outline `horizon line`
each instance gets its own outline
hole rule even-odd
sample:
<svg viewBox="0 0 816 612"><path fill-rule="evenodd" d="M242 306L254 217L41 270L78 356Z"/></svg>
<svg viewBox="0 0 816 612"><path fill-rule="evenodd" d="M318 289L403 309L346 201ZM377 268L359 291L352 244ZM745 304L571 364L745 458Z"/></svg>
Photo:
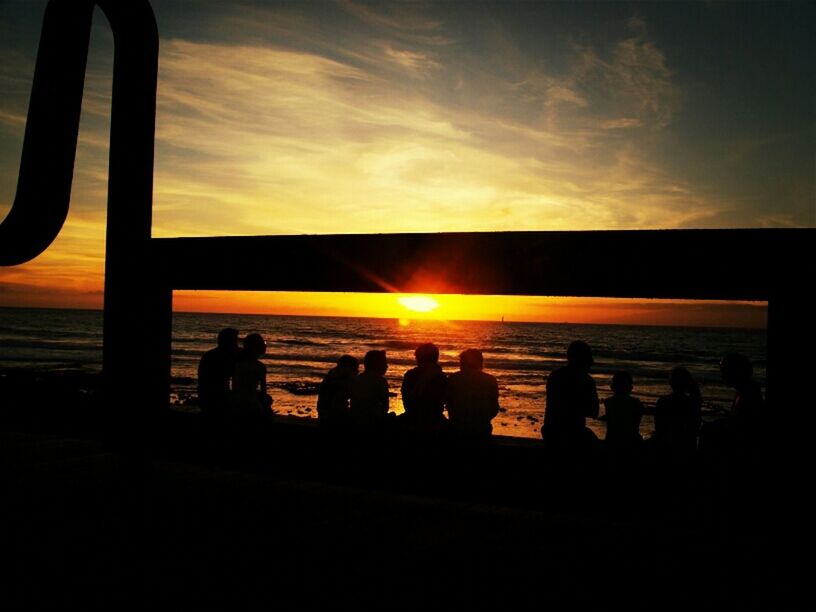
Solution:
<svg viewBox="0 0 816 612"><path fill-rule="evenodd" d="M173 309L172 314L181 314L225 316L278 317L301 318L362 319L377 319L398 321L406 319L412 322L436 322L518 324L532 324L587 326L641 327L658 328L709 329L727 329L738 330L767 331L767 326L755 327L720 325L697 325L638 323L601 323L558 321L548 321L492 319L472 319L418 318L391 316L338 315L318 314L264 313L234 312L190 311ZM0 305L1 309L60 310L69 310L104 313L104 308L98 308L38 306L24 306Z"/></svg>

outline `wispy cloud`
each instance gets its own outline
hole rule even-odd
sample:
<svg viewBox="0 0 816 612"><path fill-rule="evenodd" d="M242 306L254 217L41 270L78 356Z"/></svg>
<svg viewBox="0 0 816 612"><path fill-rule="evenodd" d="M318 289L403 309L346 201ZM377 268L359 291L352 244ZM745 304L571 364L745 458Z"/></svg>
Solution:
<svg viewBox="0 0 816 612"><path fill-rule="evenodd" d="M644 132L656 139L675 113L680 96L659 49L645 38L644 25L638 25L603 57L589 47L573 46L566 75L525 68L519 57L507 58L518 69L509 75L477 65L452 44L401 42L401 46L347 36L333 49L325 39L310 45L302 38L291 48L262 45L222 45L176 40L165 43L161 59L156 188L156 234L363 232L518 229L570 229L704 225L713 203L649 159L649 150L639 148ZM444 23L433 19L398 20L352 3L343 8L378 28L442 35ZM422 85L400 77L401 68L423 79ZM443 94L453 86L463 97L451 100ZM336 213L348 219L339 229L333 218ZM510 42L496 53L508 53Z"/></svg>
<svg viewBox="0 0 816 612"><path fill-rule="evenodd" d="M673 130L682 117L685 96L664 51L644 18L634 17L611 28L602 43L577 31L564 34L554 56L519 36L517 29L487 17L474 25L445 13L448 6L419 3L367 4L350 1L329 5L286 3L270 8L253 4L220 4L218 16L198 22L194 35L162 40L159 77L153 231L155 236L299 233L595 229L788 225L812 216L812 192L798 194L801 209L745 215L754 206L740 193L692 182L666 161ZM101 284L105 213L111 66L92 63L86 85L71 214L57 247L25 269L37 278L86 278ZM22 139L25 86L23 63L0 69L0 81L14 96L15 103L0 106L0 128ZM721 164L742 164L753 150L723 148ZM14 189L3 187L1 215ZM16 271L2 271L0 279L14 283Z"/></svg>

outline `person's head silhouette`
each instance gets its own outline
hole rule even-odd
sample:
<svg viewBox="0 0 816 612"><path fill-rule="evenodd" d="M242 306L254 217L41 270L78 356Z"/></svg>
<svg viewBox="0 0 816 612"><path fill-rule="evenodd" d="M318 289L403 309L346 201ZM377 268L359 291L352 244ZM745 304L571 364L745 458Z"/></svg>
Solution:
<svg viewBox="0 0 816 612"><path fill-rule="evenodd" d="M437 363L439 358L439 349L433 343L424 343L417 347L415 351L415 357L416 361L419 366L428 365L433 365Z"/></svg>
<svg viewBox="0 0 816 612"><path fill-rule="evenodd" d="M483 370L483 354L477 349L467 349L460 354L460 370L465 371Z"/></svg>
<svg viewBox="0 0 816 612"><path fill-rule="evenodd" d="M631 374L625 371L618 371L613 375L610 386L611 390L617 395L625 395L631 393L633 386L633 382Z"/></svg>
<svg viewBox="0 0 816 612"><path fill-rule="evenodd" d="M582 370L589 371L594 363L590 346L586 342L578 340L571 343L567 351L567 360L569 366Z"/></svg>
<svg viewBox="0 0 816 612"><path fill-rule="evenodd" d="M243 342L244 350L247 356L254 359L258 358L266 353L266 343L261 335L256 333L247 335Z"/></svg>
<svg viewBox="0 0 816 612"><path fill-rule="evenodd" d="M694 383L691 373L684 366L677 366L671 372L669 380L669 384L673 391L680 393L686 393L692 390Z"/></svg>
<svg viewBox="0 0 816 612"><path fill-rule="evenodd" d="M386 351L382 350L369 350L364 357L364 363L365 371L371 373L382 375L384 375L387 370L388 366L387 362Z"/></svg>
<svg viewBox="0 0 816 612"><path fill-rule="evenodd" d="M359 368L359 364L358 359L350 355L343 355L336 362L338 367L342 368L356 372Z"/></svg>
<svg viewBox="0 0 816 612"><path fill-rule="evenodd" d="M222 348L231 349L237 349L238 345L239 331L233 328L224 328L218 333L217 340L217 345Z"/></svg>

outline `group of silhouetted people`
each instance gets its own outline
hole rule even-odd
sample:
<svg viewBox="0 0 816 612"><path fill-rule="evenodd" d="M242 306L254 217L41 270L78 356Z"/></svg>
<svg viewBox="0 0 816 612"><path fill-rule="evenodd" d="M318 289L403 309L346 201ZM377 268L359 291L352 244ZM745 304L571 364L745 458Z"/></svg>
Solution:
<svg viewBox="0 0 816 612"><path fill-rule="evenodd" d="M439 364L439 349L430 342L419 346L415 352L416 366L405 373L401 387L404 412L399 418L388 410L390 393L385 375L388 365L385 350L372 350L367 352L363 361L364 372L358 373L358 360L350 355L342 356L324 378L319 389L317 409L319 422L328 429L339 430L346 428L371 433L388 428L400 427L404 431L422 436L431 436L449 432L464 438L483 439L489 437L492 431L491 420L499 413L498 384L495 377L483 371L483 354L477 349L464 350L460 355L460 371L446 375Z"/></svg>
<svg viewBox="0 0 816 612"><path fill-rule="evenodd" d="M492 435L492 419L500 412L497 378L485 372L482 351L468 348L459 355L459 371L446 375L439 363L439 349L432 342L419 345L415 352L416 366L405 373L400 390L405 413L398 417L390 411L390 392L387 378L388 361L385 350L369 350L365 355L361 373L357 357L342 355L320 383L317 404L318 423L327 432L353 431L373 438L396 429L423 437L452 434L464 440L485 441ZM622 455L640 452L644 444L639 428L646 409L633 394L633 377L623 370L613 374L611 384L612 395L603 400L604 414L600 414L601 404L591 370L594 363L591 347L583 341L574 341L567 350L567 363L550 374L546 382L547 398L541 435L547 448L574 453L591 453L598 448L598 437L587 426L587 418L606 420L605 446L610 452ZM703 425L701 392L691 373L682 366L673 369L669 379L670 393L658 399L654 407L654 433L647 444L663 459L678 465L690 463L699 449L709 455L751 448L757 441L764 401L748 358L731 353L719 364L724 382L736 390L729 417ZM202 414L208 422L253 423L271 413L272 400L266 389L266 368L260 360L267 347L260 334L249 334L238 349L239 331L228 327L218 334L218 346L204 354L199 365L199 398Z"/></svg>
<svg viewBox="0 0 816 612"><path fill-rule="evenodd" d="M749 360L740 354L728 354L719 362L723 381L736 392L728 417L704 424L702 418L702 398L698 385L689 371L683 366L674 367L669 378L670 393L658 399L653 409L654 433L648 441L648 447L662 462L680 466L689 465L700 450L709 459L751 453L758 446L764 409L764 403L759 385L753 379L753 369ZM591 453L597 446L598 438L586 424L586 418L600 418L606 421L606 449L624 457L644 450L644 441L640 434L640 424L646 410L640 400L632 396L633 382L631 374L625 371L616 372L612 377L611 385L612 395L604 400L604 414L600 416L600 405L595 383L589 372L594 362L590 348L585 342L575 341L568 348L566 365L552 372L547 381L547 400L542 436L547 446L553 449L578 453Z"/></svg>
<svg viewBox="0 0 816 612"><path fill-rule="evenodd" d="M267 392L266 381L266 367L259 358L266 353L266 344L262 336L256 333L249 334L243 340L243 346L239 349L239 330L232 328L225 328L219 332L216 347L206 352L200 360L198 371L198 390L199 404L203 418L208 425L218 427L226 424L249 425L264 418L271 412L272 398Z"/></svg>

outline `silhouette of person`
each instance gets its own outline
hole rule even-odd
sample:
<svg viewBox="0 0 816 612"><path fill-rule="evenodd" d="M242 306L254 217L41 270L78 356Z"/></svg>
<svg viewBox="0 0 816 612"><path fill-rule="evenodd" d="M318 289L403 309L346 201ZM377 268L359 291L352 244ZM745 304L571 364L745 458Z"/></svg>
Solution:
<svg viewBox="0 0 816 612"><path fill-rule="evenodd" d="M234 370L232 382L232 407L236 418L241 422L245 423L258 420L268 416L271 410L272 398L267 394L266 373L266 367L259 359L266 351L266 343L260 334L255 333L247 335L243 342L243 352L241 357L236 363Z"/></svg>
<svg viewBox="0 0 816 612"><path fill-rule="evenodd" d="M753 367L749 359L739 354L732 353L724 355L720 363L720 370L724 382L735 390L735 394L728 417L705 425L701 431L700 448L709 458L720 453L725 453L727 457L738 462L749 460L755 453L761 430L764 402L759 385L753 379Z"/></svg>
<svg viewBox="0 0 816 612"><path fill-rule="evenodd" d="M405 373L401 388L402 401L405 411L404 420L409 430L421 433L430 433L439 430L445 426L446 419L443 415L446 390L447 378L438 363L439 355L439 350L433 343L426 343L419 346L415 351L416 366Z"/></svg>
<svg viewBox="0 0 816 612"><path fill-rule="evenodd" d="M229 407L230 383L236 362L239 357L240 350L238 346L239 330L232 328L224 328L218 334L216 347L204 353L200 360L198 368L198 396L202 417L208 425L214 425L222 421L226 415Z"/></svg>
<svg viewBox="0 0 816 612"><path fill-rule="evenodd" d="M619 371L614 374L610 386L614 394L604 400L605 414L607 429L605 440L613 451L624 451L636 448L642 441L639 428L644 411L643 406L639 399L632 397L633 383L631 374L625 371Z"/></svg>
<svg viewBox="0 0 816 612"><path fill-rule="evenodd" d="M671 393L658 399L654 411L654 440L660 452L668 455L674 462L685 463L693 457L697 447L697 437L702 421L701 411L702 401L699 387L689 371L685 367L679 366L672 370L669 380Z"/></svg>
<svg viewBox="0 0 816 612"><path fill-rule="evenodd" d="M349 403L351 395L351 385L359 370L359 362L354 356L344 355L337 360L337 365L329 371L320 384L317 403L318 422L323 426L330 427L341 427L349 422Z"/></svg>
<svg viewBox="0 0 816 612"><path fill-rule="evenodd" d="M382 350L372 350L367 352L364 358L364 371L358 375L351 381L350 390L350 415L352 424L359 429L370 429L378 427L386 420L389 409L389 387L385 376L388 366L386 352Z"/></svg>
<svg viewBox="0 0 816 612"><path fill-rule="evenodd" d="M478 349L467 349L460 354L460 370L450 375L447 380L446 404L451 430L457 436L475 440L487 438L492 434L491 420L499 413L499 399L498 384L495 377L483 371L483 355Z"/></svg>
<svg viewBox="0 0 816 612"><path fill-rule="evenodd" d="M586 427L586 417L597 418L599 411L599 402L595 382L589 372L594 362L590 346L582 341L573 341L567 351L567 365L552 371L547 380L547 397L542 436L548 447L564 450L585 450L597 443L596 435Z"/></svg>
<svg viewBox="0 0 816 612"><path fill-rule="evenodd" d="M735 390L735 396L730 411L730 420L734 429L742 434L749 435L754 435L759 427L764 405L760 387L753 379L753 367L750 361L743 355L731 353L724 356L719 365L724 382Z"/></svg>

